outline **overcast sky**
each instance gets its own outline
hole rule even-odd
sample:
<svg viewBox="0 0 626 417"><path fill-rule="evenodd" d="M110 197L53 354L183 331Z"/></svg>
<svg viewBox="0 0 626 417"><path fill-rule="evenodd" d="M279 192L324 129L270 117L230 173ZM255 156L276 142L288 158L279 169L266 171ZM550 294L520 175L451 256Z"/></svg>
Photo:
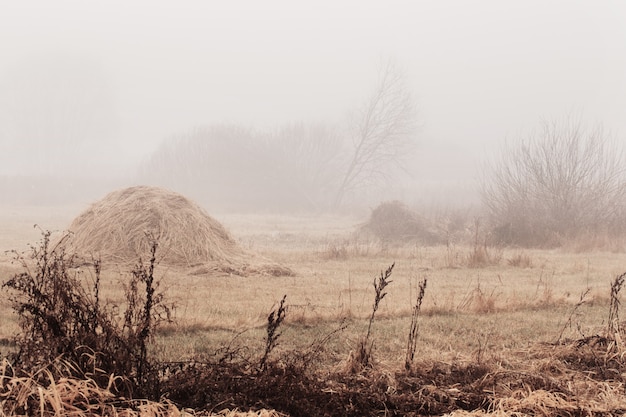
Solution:
<svg viewBox="0 0 626 417"><path fill-rule="evenodd" d="M479 159L502 142L530 132L542 118L557 119L573 112L581 115L590 123L599 123L626 142L626 3L622 1L463 1L252 1L2 1L0 7L0 107L4 130L0 130L0 174L27 171L29 166L7 155L26 151L12 140L16 132L46 126L46 111L59 103L38 104L46 93L66 89L71 97L81 97L75 112L88 112L75 134L76 138L91 134L86 146L94 146L98 166L117 170L154 149L161 141L196 126L227 122L261 128L299 121L338 121L363 100L375 82L380 59L392 58L405 72L419 108L420 128L416 175L429 179L464 179L474 176ZM83 150L77 138L74 146Z"/></svg>

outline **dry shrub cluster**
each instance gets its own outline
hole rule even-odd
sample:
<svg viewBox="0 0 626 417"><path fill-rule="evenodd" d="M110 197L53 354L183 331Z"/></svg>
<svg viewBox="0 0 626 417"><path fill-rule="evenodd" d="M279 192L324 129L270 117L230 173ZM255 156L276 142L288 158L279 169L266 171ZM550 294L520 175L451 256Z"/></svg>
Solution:
<svg viewBox="0 0 626 417"><path fill-rule="evenodd" d="M473 246L467 256L466 265L471 268L480 268L493 265L497 265L501 262L502 252L500 248L491 247L485 242L483 243L479 243Z"/></svg>
<svg viewBox="0 0 626 417"><path fill-rule="evenodd" d="M66 371L72 371L69 375L79 378L87 377L96 381L102 386L110 387L111 375L123 376L123 382L115 385L117 392L126 395L153 395L152 389L158 389L156 372L148 356L148 344L158 324L169 318L171 309L164 301L162 293L158 291L159 282L154 279L157 243L153 242L149 264L138 263L132 271L131 276L125 286L126 303L122 306L102 301L100 297L100 263L96 260L91 281L84 279L75 267L74 258L64 252L63 239L55 247L50 247L50 232L44 232L40 247L32 247L32 260L17 254L17 260L23 264L24 272L15 275L2 284L2 288L8 290L8 297L18 318L21 331L14 340L19 348L11 357L12 361L22 371L28 373L42 369L56 379L59 375L46 368L60 358L71 366L64 367L63 377L67 377Z"/></svg>
<svg viewBox="0 0 626 417"><path fill-rule="evenodd" d="M469 311L482 314L487 313L492 313L497 310L496 303L500 295L497 291L497 288L486 289L481 286L480 280L478 280L475 286L466 293L460 303L458 304L457 309L463 311Z"/></svg>
<svg viewBox="0 0 626 417"><path fill-rule="evenodd" d="M482 180L482 199L496 239L504 244L539 247L553 247L587 239L590 244L608 245L611 240L622 241L626 230L624 210L626 198L626 172L623 167L623 147L600 127L586 128L580 119L570 117L558 122L543 122L537 134L510 143L502 149L498 160L487 166Z"/></svg>
<svg viewBox="0 0 626 417"><path fill-rule="evenodd" d="M323 248L320 253L320 258L327 260L345 260L354 257L366 257L375 253L379 253L385 248L386 244L375 238L371 239L365 238L357 233L348 239L341 239L328 242Z"/></svg>
<svg viewBox="0 0 626 417"><path fill-rule="evenodd" d="M349 254L348 247L345 243L343 244L334 242L327 244L324 250L321 254L323 259L332 260L344 260L348 258Z"/></svg>
<svg viewBox="0 0 626 417"><path fill-rule="evenodd" d="M497 265L501 262L503 254L503 246L494 243L493 235L482 223L480 217L473 217L456 213L439 214L432 219L421 216L399 201L383 202L371 212L370 220L359 228L359 236L374 236L382 245L383 252L390 245L400 245L409 243L427 245L436 245L445 244L447 249L445 263L447 267L454 268L461 266L476 268ZM346 245L339 246L335 244L329 246L325 253L327 259L345 259L348 255L349 251ZM462 243L461 247L469 246L469 252L457 250L456 243Z"/></svg>
<svg viewBox="0 0 626 417"><path fill-rule="evenodd" d="M523 252L520 252L515 254L511 257L507 259L507 263L509 266L523 268L532 268L533 264L531 256L527 253Z"/></svg>
<svg viewBox="0 0 626 417"><path fill-rule="evenodd" d="M481 230L481 223L479 218L475 218L473 226L473 242L472 247L467 259L467 266L474 268L500 264L499 263L502 257L502 252L501 248L489 245L489 236Z"/></svg>

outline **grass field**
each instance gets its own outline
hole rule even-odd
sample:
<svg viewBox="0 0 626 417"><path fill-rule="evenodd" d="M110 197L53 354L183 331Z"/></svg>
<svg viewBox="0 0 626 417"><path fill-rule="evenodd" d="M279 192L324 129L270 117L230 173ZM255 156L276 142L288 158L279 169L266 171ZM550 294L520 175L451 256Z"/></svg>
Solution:
<svg viewBox="0 0 626 417"><path fill-rule="evenodd" d="M390 285L372 324L374 368L381 374L393 374L403 370L412 311L420 280L428 280L421 310L415 360L416 373L438 370L449 376L453 367L487 364L491 367L480 378L515 369L518 375L562 378L570 405L572 396L581 400L576 410L556 403L567 395L554 395L544 387L532 390L532 383L523 384L507 393L493 387L492 392L501 402L493 401L490 409L473 412L538 415L536 407L521 402L534 400L548 416L556 409L560 415L609 414L626 409L622 375L603 378L584 368L577 377L549 363L578 341L606 335L611 281L626 270L626 253L599 251L533 250L489 247L479 263L472 246L457 244L429 247L411 244L395 247L353 237L353 232L362 220L356 217L242 215L210 213L225 225L244 249L293 269L294 277L214 275L158 266L156 274L169 301L174 302L175 322L164 325L155 338L153 354L162 361L210 358L228 344L246 347L249 352L262 352L268 314L286 294L287 311L275 357L291 351L303 351L328 334L316 366L329 372L341 369L356 350L367 327L374 299L373 280L395 261ZM80 211L81 207L4 207L0 209L0 273L3 281L21 269L7 250L22 251L40 238L40 231L32 226L62 231ZM117 265L103 265L104 298L121 304L123 297L121 283L128 271ZM18 325L6 297L0 300L0 353L12 350L10 341ZM81 272L87 281L92 274L87 266ZM460 379L447 388L462 390ZM396 390L397 381L387 387ZM535 397L540 390L544 397Z"/></svg>

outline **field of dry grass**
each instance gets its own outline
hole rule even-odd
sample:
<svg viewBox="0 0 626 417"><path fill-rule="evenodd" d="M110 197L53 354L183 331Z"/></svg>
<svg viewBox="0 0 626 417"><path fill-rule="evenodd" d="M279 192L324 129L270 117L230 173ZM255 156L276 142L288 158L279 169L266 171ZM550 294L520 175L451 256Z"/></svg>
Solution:
<svg viewBox="0 0 626 417"><path fill-rule="evenodd" d="M549 415L556 409L560 415L609 414L626 408L622 376L601 377L591 365L564 367L578 356L568 350L587 350L596 356L598 351L590 341L605 341L607 324L611 281L626 270L626 253L599 251L585 252L490 248L477 260L475 247L461 245L433 246L407 245L396 247L354 237L353 232L362 219L355 217L242 215L210 213L227 227L243 248L293 269L296 275L287 277L221 275L163 267L156 271L167 296L175 305L175 322L165 325L156 337L153 355L166 362L210 357L227 345L243 346L249 351L262 351L268 314L286 294L288 311L275 355L294 350L305 350L325 335L331 335L321 348L320 367L335 371L344 367L365 332L372 309L374 278L395 261L395 268L372 327L373 353L377 373L389 376L403 369L412 310L420 280L427 279L426 292L421 309L414 375L431 375L431 385L419 388L437 390L436 375L456 375L456 369L465 373L436 395L451 397L465 384L473 384L499 398L486 410L478 410L474 413L533 415ZM34 224L50 230L63 230L81 210L75 207L48 208L0 207L0 273L3 281L20 269L6 250L26 250L28 243L35 243L41 237ZM104 298L122 303L123 295L120 283L128 272L116 265L104 265ZM12 349L9 341L18 326L5 296L0 300L0 354ZM386 389L401 392L399 379L389 378ZM474 367L489 365L475 379L471 377ZM558 380L559 389L551 390L544 378ZM570 407L571 398L580 398L580 404ZM87 279L91 273L87 266L81 272ZM605 365L616 358L603 356ZM599 349L608 355L607 345Z"/></svg>

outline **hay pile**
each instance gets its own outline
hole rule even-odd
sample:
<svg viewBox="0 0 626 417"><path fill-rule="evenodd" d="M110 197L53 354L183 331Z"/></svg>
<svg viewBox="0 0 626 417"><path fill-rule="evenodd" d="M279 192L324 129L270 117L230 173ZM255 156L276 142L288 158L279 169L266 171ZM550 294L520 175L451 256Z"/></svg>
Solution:
<svg viewBox="0 0 626 417"><path fill-rule="evenodd" d="M112 192L94 204L76 218L68 228L72 235L70 240L71 252L87 259L98 258L105 262L126 263L137 262L140 258L146 261L150 253L150 249L153 239L158 242L157 259L162 264L185 267L202 267L205 271L246 274L262 271L268 266L256 268L251 267L248 261L252 256L241 249L220 223L211 217L199 206L180 194L156 187L138 186ZM282 270L276 265L277 272L270 268L274 273L291 272L287 269Z"/></svg>
<svg viewBox="0 0 626 417"><path fill-rule="evenodd" d="M416 241L425 244L435 244L440 243L442 239L433 231L427 221L399 201L392 201L388 202L383 202L372 211L369 221L361 227L361 231L367 233L372 234L383 242L393 242L400 243L412 241Z"/></svg>

